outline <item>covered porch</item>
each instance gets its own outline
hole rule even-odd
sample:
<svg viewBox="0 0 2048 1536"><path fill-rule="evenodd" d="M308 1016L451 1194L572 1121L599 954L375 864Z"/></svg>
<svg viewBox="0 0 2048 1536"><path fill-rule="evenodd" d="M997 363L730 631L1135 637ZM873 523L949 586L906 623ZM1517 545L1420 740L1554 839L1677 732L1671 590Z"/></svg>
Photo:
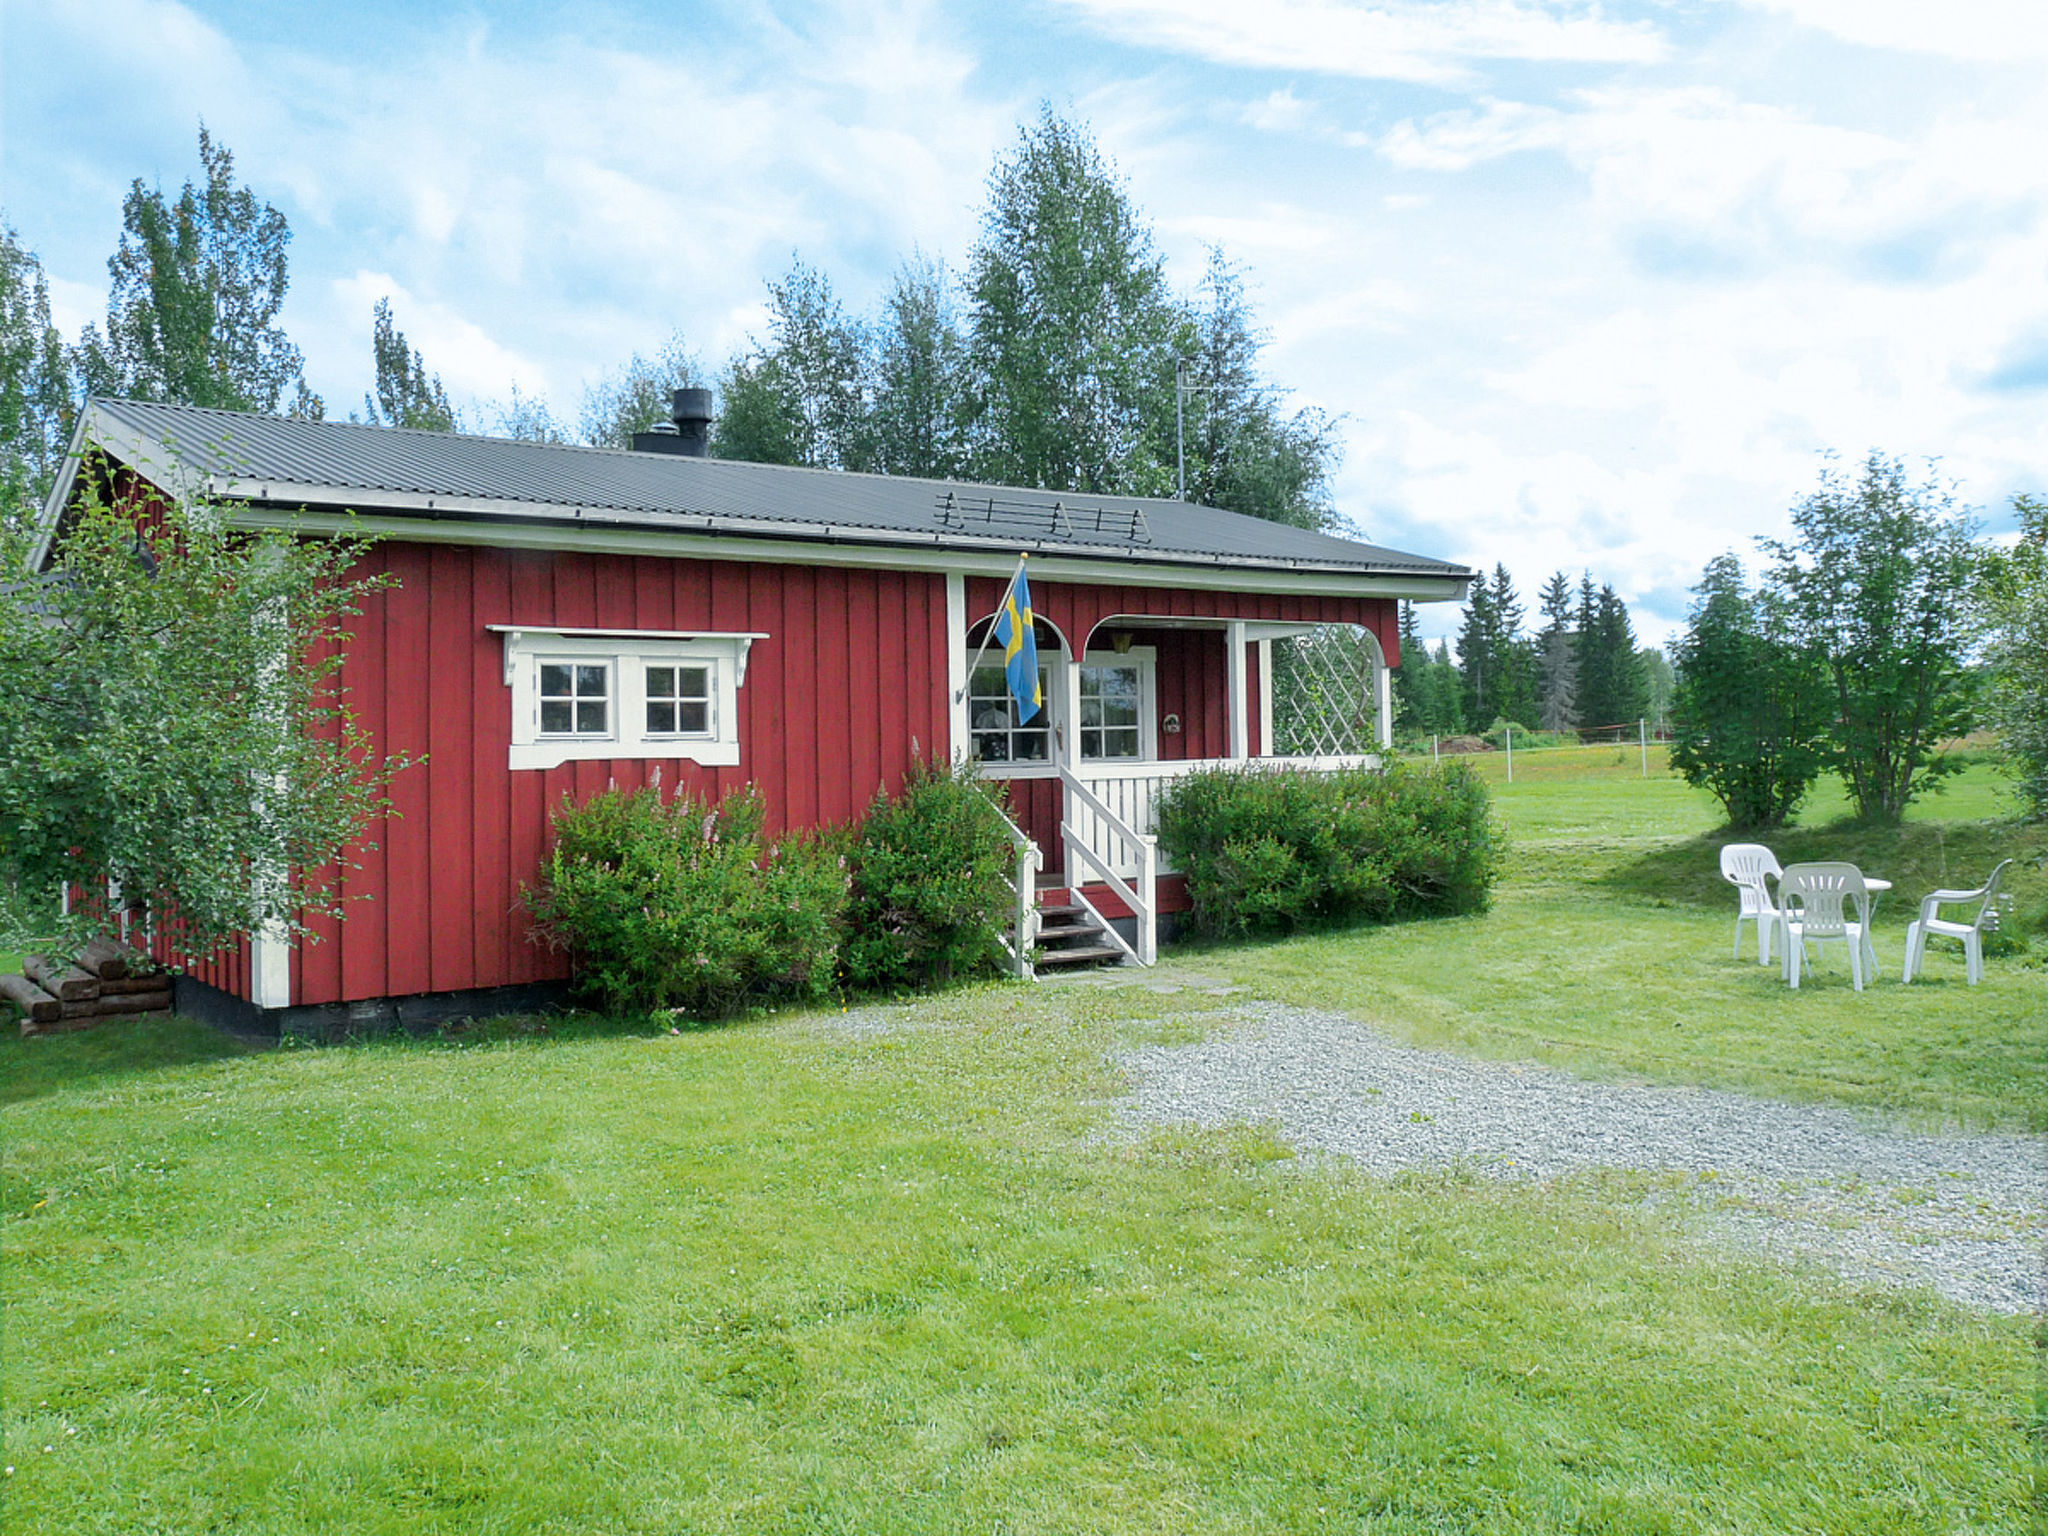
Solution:
<svg viewBox="0 0 2048 1536"><path fill-rule="evenodd" d="M1032 585L1044 709L1030 721L1019 720L994 647L975 664L1005 584L969 578L949 630L953 752L976 759L986 777L1006 781L1022 860L1033 859L1039 889L1061 891L1116 932L1128 962L1154 962L1160 916L1188 906L1184 884L1156 851L1157 808L1176 781L1219 766L1333 769L1374 765L1391 740L1390 659L1394 604L1373 599ZM1020 955L1030 948L1020 875Z"/></svg>

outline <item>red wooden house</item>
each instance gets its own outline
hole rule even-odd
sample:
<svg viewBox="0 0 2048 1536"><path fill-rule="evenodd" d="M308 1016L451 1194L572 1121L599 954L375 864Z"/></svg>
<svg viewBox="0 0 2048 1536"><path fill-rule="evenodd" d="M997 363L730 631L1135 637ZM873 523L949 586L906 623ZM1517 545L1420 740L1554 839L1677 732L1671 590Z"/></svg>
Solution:
<svg viewBox="0 0 2048 1536"><path fill-rule="evenodd" d="M896 789L918 753L977 754L989 776L1007 779L1020 834L1038 849L1042 885L1091 897L1133 960L1151 961L1159 916L1186 902L1150 847L1157 788L1198 766L1243 760L1354 760L1389 740L1387 667L1395 662L1396 602L1461 599L1471 575L1463 567L1186 503L756 465L702 457L703 410L620 451L94 400L45 516L52 535L90 465L105 461L140 482L229 500L247 527L376 533L373 564L397 578L358 619L343 676L352 707L381 750L424 757L391 786L395 815L374 829L346 920L301 943L261 934L180 980L180 1009L252 1027L318 1031L516 1006L565 976L564 958L531 940L522 901L561 798L660 780L711 797L753 781L776 829L851 820L881 786ZM1318 632L1345 636L1360 667L1352 740L1276 723L1275 673ZM1028 554L1046 711L1020 724L995 664L968 670L1020 553Z"/></svg>

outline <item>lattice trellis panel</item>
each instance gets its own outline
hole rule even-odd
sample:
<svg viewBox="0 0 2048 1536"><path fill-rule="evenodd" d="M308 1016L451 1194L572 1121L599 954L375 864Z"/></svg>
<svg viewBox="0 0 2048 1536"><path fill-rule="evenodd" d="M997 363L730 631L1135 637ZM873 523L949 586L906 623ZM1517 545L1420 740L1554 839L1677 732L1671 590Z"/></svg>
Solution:
<svg viewBox="0 0 2048 1536"><path fill-rule="evenodd" d="M1272 643L1274 752L1287 756L1339 756L1376 752L1376 719L1372 682L1372 651L1360 627L1345 625L1323 625L1303 636L1277 639Z"/></svg>

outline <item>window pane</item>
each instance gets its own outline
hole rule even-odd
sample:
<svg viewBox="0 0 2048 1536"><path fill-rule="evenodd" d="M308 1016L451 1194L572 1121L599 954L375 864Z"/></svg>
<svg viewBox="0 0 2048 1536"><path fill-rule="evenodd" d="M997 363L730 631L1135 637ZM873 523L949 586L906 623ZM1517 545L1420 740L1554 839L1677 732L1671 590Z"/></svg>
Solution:
<svg viewBox="0 0 2048 1536"><path fill-rule="evenodd" d="M1106 699L1100 703L1100 723L1111 726L1124 727L1136 727L1138 723L1137 704L1133 701L1118 699Z"/></svg>
<svg viewBox="0 0 2048 1536"><path fill-rule="evenodd" d="M673 734L676 729L676 706L674 702L650 699L647 706L647 729L650 734Z"/></svg>
<svg viewBox="0 0 2048 1536"><path fill-rule="evenodd" d="M686 667L677 669L678 685L676 691L678 697L708 699L709 693L709 669L704 667Z"/></svg>
<svg viewBox="0 0 2048 1536"><path fill-rule="evenodd" d="M1036 730L1023 730L1014 733L1015 758L1021 761L1048 761L1047 733Z"/></svg>
<svg viewBox="0 0 2048 1536"><path fill-rule="evenodd" d="M1105 743L1104 756L1115 758L1134 758L1138 756L1139 746L1139 733L1136 729L1108 731L1104 733Z"/></svg>
<svg viewBox="0 0 2048 1536"><path fill-rule="evenodd" d="M1102 700L1084 696L1081 702L1081 723L1084 728L1096 727L1102 725L1104 717Z"/></svg>
<svg viewBox="0 0 2048 1536"><path fill-rule="evenodd" d="M1081 754L1084 759L1096 759L1102 756L1102 733L1098 730L1084 729L1081 733Z"/></svg>
<svg viewBox="0 0 2048 1536"><path fill-rule="evenodd" d="M572 727L572 706L567 702L550 702L542 702L540 713L540 730L549 733L569 733Z"/></svg>
<svg viewBox="0 0 2048 1536"><path fill-rule="evenodd" d="M566 697L571 693L571 668L565 665L553 664L543 664L540 670L540 691L543 696Z"/></svg>
<svg viewBox="0 0 2048 1536"><path fill-rule="evenodd" d="M604 666L579 665L575 668L576 678L576 693L581 698L603 698L606 693L606 670Z"/></svg>
<svg viewBox="0 0 2048 1536"><path fill-rule="evenodd" d="M1138 667L1119 666L1103 669L1104 674L1102 692L1107 696L1121 696L1135 698L1140 690L1140 676Z"/></svg>
<svg viewBox="0 0 2048 1536"><path fill-rule="evenodd" d="M686 733L708 733L708 703L700 701L685 700L676 705L680 730Z"/></svg>
<svg viewBox="0 0 2048 1536"><path fill-rule="evenodd" d="M594 701L579 701L576 706L576 733L580 735L601 735L606 733L606 703L600 698Z"/></svg>
<svg viewBox="0 0 2048 1536"><path fill-rule="evenodd" d="M672 667L648 667L646 671L646 692L650 699L660 698L665 699L674 697L676 692L675 685L676 669Z"/></svg>

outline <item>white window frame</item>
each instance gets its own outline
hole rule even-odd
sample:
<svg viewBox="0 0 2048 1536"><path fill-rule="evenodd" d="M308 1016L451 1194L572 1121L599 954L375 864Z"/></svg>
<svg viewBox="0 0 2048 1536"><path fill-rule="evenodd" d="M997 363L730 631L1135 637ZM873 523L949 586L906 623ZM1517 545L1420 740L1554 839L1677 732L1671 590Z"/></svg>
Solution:
<svg viewBox="0 0 2048 1536"><path fill-rule="evenodd" d="M1059 714L1055 703L1061 693L1062 663L1060 656L1043 650L1038 655L1044 693L1039 712L1028 725L1014 723L974 730L971 723L976 703L990 704L998 695L973 693L972 683L974 671L1003 673L1006 659L992 650L979 667L969 669L967 707L970 720L970 741L978 749L981 736L1000 733L1013 743L1018 733L1043 733L1048 755L1042 758L985 759L984 765L992 775L1055 773L1061 744L1058 736ZM1005 688L1003 695L1007 714L1013 722L1017 707Z"/></svg>
<svg viewBox="0 0 2048 1536"><path fill-rule="evenodd" d="M594 630L491 625L504 642L504 680L512 695L512 727L507 764L513 770L554 768L570 761L624 758L689 760L707 766L736 766L741 762L736 691L744 684L751 643L768 637L763 633ZM542 663L605 664L610 669L609 730L605 736L543 735L539 729L539 676ZM704 666L709 672L710 728L706 733L648 733L645 669L650 665Z"/></svg>
<svg viewBox="0 0 2048 1536"><path fill-rule="evenodd" d="M1157 647L1133 645L1127 651L1091 650L1082 657L1080 668L1137 667L1139 674L1138 720L1139 752L1136 758L1086 758L1081 755L1081 676L1076 672L1072 700L1073 718L1069 728L1074 745L1074 761L1078 764L1136 764L1158 762L1157 733L1158 726Z"/></svg>
<svg viewBox="0 0 2048 1536"><path fill-rule="evenodd" d="M720 737L720 727L723 716L720 706L719 667L687 659L642 656L637 674L642 686L642 722L658 700L647 691L646 673L657 666L677 673L676 692L662 697L658 702L674 705L679 723L683 706L702 699L706 707L707 724L704 730L685 730L680 727L660 732L649 726L644 727L646 739L652 742L717 741ZM680 675L684 670L702 668L707 672L707 695L681 693Z"/></svg>
<svg viewBox="0 0 2048 1536"><path fill-rule="evenodd" d="M534 683L535 739L553 742L609 742L615 738L618 719L618 692L617 669L611 656L559 654L536 654L532 670ZM582 696L576 693L572 672L571 712L572 728L565 732L547 732L540 726L538 717L543 698L540 680L544 670L549 664L572 668L596 666L602 670L605 680L603 695L607 724L605 732L584 732L575 728L575 706L582 702Z"/></svg>

